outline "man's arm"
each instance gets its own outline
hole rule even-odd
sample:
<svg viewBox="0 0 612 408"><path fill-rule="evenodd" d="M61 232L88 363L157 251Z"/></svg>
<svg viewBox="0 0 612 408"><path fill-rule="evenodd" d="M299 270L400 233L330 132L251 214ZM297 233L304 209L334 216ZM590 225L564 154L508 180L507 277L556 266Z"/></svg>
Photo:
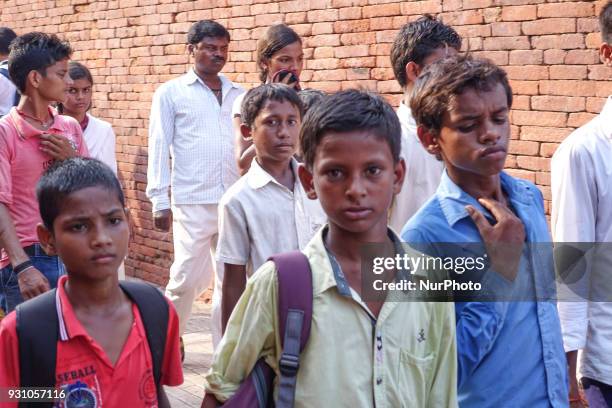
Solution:
<svg viewBox="0 0 612 408"><path fill-rule="evenodd" d="M235 145L235 155L240 175L244 175L249 170L252 160L255 156L255 149L252 140L248 140L243 137L240 129L241 123L241 116L234 116L233 122Z"/></svg>
<svg viewBox="0 0 612 408"><path fill-rule="evenodd" d="M155 92L152 103L149 124L148 158L146 195L152 201L154 214L163 210L167 210L171 207L168 192L170 184L170 147L173 142L175 134L175 115L174 106L168 94L170 90L163 85Z"/></svg>
<svg viewBox="0 0 612 408"><path fill-rule="evenodd" d="M224 263L224 276L222 284L222 302L221 306L222 316L222 333L224 333L231 314L233 310L244 290L246 283L246 265L236 265Z"/></svg>
<svg viewBox="0 0 612 408"><path fill-rule="evenodd" d="M7 252L10 261L13 267L17 266L29 260L29 258L22 248L15 230L13 221L7 208L4 204L0 203L0 246ZM18 274L18 283L22 297L26 300L50 290L49 282L42 273L32 266Z"/></svg>

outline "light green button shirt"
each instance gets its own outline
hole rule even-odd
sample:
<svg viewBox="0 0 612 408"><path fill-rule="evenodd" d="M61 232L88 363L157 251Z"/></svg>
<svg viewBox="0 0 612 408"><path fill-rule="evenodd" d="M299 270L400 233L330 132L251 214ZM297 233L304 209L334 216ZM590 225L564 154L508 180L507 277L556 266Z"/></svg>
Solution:
<svg viewBox="0 0 612 408"><path fill-rule="evenodd" d="M303 251L309 259L313 277L313 315L309 340L301 355L296 388L295 407L394 407L456 407L457 369L454 310L453 303L415 302L385 302L376 320L354 290L350 290L351 296L342 295L328 255L323 243L323 228L312 240ZM267 362L279 376L278 362L281 352L277 313L277 282L275 265L268 261L253 275L232 314L224 336L215 355L212 367L205 380L206 392L213 394L222 403L233 394L261 356L265 356Z"/></svg>

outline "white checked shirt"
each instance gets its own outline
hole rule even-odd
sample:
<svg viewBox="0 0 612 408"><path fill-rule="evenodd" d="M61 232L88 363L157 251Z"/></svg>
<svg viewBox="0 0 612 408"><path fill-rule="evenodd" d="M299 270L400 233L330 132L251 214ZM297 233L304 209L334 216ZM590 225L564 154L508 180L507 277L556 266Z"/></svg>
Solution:
<svg viewBox="0 0 612 408"><path fill-rule="evenodd" d="M226 192L219 205L219 236L216 254L218 261L235 265L246 265L247 275L251 276L271 255L304 248L322 225L326 223L327 217L323 211L318 200L309 200L298 178L297 172L298 162L292 158L291 165L295 177L293 192L280 183L260 166L254 158L249 171Z"/></svg>
<svg viewBox="0 0 612 408"><path fill-rule="evenodd" d="M15 85L7 78L3 75L0 75L0 117L8 114L8 113L13 106L15 95L17 89ZM0 63L0 67L8 69L7 62L6 60Z"/></svg>
<svg viewBox="0 0 612 408"><path fill-rule="evenodd" d="M417 135L417 125L412 115L410 108L401 102L397 112L402 128L401 151L400 156L406 161L406 173L400 193L396 195L390 213L389 224L398 234L406 223L428 199L432 197L437 190L444 168L443 162L439 161L423 147Z"/></svg>
<svg viewBox="0 0 612 408"><path fill-rule="evenodd" d="M237 180L239 175L234 155L231 109L234 101L244 90L227 79L223 75L219 75L222 83L222 106L218 103L217 99L211 90L197 75L192 68L184 75L169 81L160 86L154 94L149 124L148 183L146 192L153 205L153 212L169 208L168 187L172 187L172 204L217 204L225 190ZM173 157L170 170L169 156Z"/></svg>
<svg viewBox="0 0 612 408"><path fill-rule="evenodd" d="M611 293L597 293L609 289L612 276L612 256L610 249L612 245L612 96L610 96L600 114L591 121L568 136L555 152L551 164L552 210L551 223L555 242L587 242L608 243L600 246L598 268L588 268L584 280L590 294L590 299L600 300L612 297ZM581 368L581 375L612 385L612 302L586 301L584 302L559 302L558 307L562 328L565 351L583 349Z"/></svg>

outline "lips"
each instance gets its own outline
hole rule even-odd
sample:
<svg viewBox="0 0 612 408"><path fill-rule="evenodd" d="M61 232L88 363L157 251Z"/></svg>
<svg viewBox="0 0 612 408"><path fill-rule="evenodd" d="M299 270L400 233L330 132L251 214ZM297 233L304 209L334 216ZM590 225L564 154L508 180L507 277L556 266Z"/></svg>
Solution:
<svg viewBox="0 0 612 408"><path fill-rule="evenodd" d="M354 221L363 219L370 215L372 211L372 209L365 207L351 207L349 208L348 208L343 211L344 213L349 219Z"/></svg>
<svg viewBox="0 0 612 408"><path fill-rule="evenodd" d="M294 145L290 144L279 144L274 146L276 147L276 148L284 150L294 149Z"/></svg>
<svg viewBox="0 0 612 408"><path fill-rule="evenodd" d="M506 153L506 149L500 146L491 146L493 147L484 148L480 150L479 156L482 158L489 158L493 159L502 158L504 157Z"/></svg>
<svg viewBox="0 0 612 408"><path fill-rule="evenodd" d="M90 259L95 263L102 264L106 264L112 262L116 257L116 255L112 254L99 254L94 256Z"/></svg>

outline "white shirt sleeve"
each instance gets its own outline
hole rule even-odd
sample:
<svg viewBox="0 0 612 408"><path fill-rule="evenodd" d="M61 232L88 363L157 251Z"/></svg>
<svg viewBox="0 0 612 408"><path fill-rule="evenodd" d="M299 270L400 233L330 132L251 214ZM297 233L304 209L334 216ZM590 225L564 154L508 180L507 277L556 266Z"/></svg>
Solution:
<svg viewBox="0 0 612 408"><path fill-rule="evenodd" d="M168 196L168 192L171 177L170 170L170 147L174 138L174 124L175 114L174 105L170 97L170 93L167 87L163 86L154 93L152 104L149 124L147 183L146 194L152 203L154 212L170 208L170 200Z"/></svg>
<svg viewBox="0 0 612 408"><path fill-rule="evenodd" d="M246 93L245 94L244 92L237 97L236 98L232 106L232 110L231 112L232 118L236 116L241 116L241 110L242 102Z"/></svg>
<svg viewBox="0 0 612 408"><path fill-rule="evenodd" d="M231 199L229 200L222 200L219 205L219 235L216 253L218 261L234 265L247 265L250 254L250 241L245 211L237 200Z"/></svg>
<svg viewBox="0 0 612 408"><path fill-rule="evenodd" d="M551 220L554 242L595 242L595 227L597 208L597 193L594 170L588 151L579 145L571 144L572 140L568 140L567 145L561 145L553 157L551 164L552 213ZM571 351L585 348L588 323L589 305L587 299L577 299L573 301L559 301L558 308L562 330L565 351ZM590 271L587 265L579 281L572 284L572 288L578 289L581 293L580 286L587 293ZM573 292L564 295L575 296Z"/></svg>
<svg viewBox="0 0 612 408"><path fill-rule="evenodd" d="M16 88L14 84L8 79L2 75L0 75L0 116L6 115L10 110L13 106L15 96Z"/></svg>

